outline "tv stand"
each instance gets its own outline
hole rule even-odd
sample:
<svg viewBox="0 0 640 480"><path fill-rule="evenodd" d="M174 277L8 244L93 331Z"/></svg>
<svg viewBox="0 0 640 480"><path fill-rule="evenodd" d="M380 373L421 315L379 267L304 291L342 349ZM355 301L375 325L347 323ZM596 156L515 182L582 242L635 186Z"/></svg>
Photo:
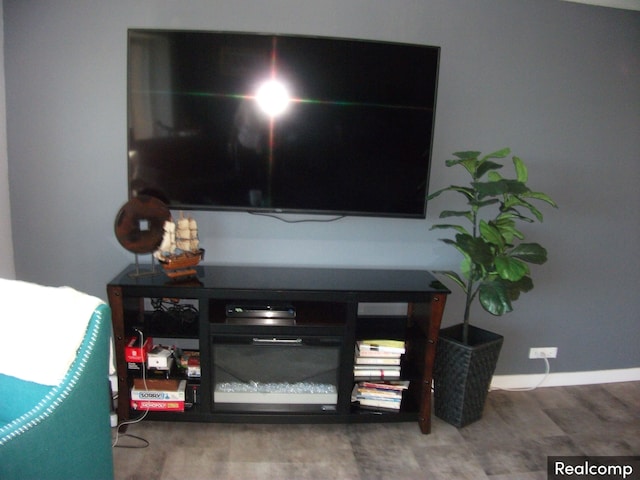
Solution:
<svg viewBox="0 0 640 480"><path fill-rule="evenodd" d="M198 266L196 277L174 282L162 274L137 278L129 275L136 268L132 264L106 285L112 313L119 394L117 411L120 422L140 416L142 412L131 408L131 391L135 378L141 376L140 364L128 363L125 358L126 343L141 332L160 343L200 350L200 378L186 377L183 370L174 369L161 373L169 378L187 379L186 408L181 412L150 411L147 419L207 422L298 423L388 422L417 421L423 433L430 433L432 371L438 334L449 290L426 270L408 270L231 266ZM398 411L368 410L351 401L351 393L354 386L354 353L357 340L383 338L404 340L407 352L402 358L400 379L410 382ZM228 379L269 378L274 376L288 383L310 376L321 385L328 383L333 391L310 395L271 392L247 395L221 392L219 387ZM255 321L260 315L250 309L257 305L275 305L278 312L290 307L292 311L274 320ZM252 313L242 322L242 309L236 316L227 314L229 306L246 306ZM160 303L178 306L177 313L158 307Z"/></svg>

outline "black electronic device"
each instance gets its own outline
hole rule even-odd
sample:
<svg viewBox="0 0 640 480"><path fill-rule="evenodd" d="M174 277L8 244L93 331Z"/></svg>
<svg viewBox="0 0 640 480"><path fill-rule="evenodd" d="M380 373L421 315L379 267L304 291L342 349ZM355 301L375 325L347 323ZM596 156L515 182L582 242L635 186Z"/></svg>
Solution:
<svg viewBox="0 0 640 480"><path fill-rule="evenodd" d="M134 29L128 31L128 188L130 198L143 194L159 197L173 209L230 210L258 213L306 213L424 218L432 148L440 47L362 40L287 35ZM265 104L284 107L282 114L266 113L258 107ZM277 80L279 88L260 89L263 80L272 88Z"/></svg>
<svg viewBox="0 0 640 480"><path fill-rule="evenodd" d="M296 309L292 305L284 304L277 305L269 304L258 305L254 304L230 304L226 306L226 323L234 324L253 325L294 325L296 317Z"/></svg>
<svg viewBox="0 0 640 480"><path fill-rule="evenodd" d="M296 318L296 309L291 305L275 305L269 304L257 305L235 304L231 304L226 306L227 317L248 317L283 318Z"/></svg>

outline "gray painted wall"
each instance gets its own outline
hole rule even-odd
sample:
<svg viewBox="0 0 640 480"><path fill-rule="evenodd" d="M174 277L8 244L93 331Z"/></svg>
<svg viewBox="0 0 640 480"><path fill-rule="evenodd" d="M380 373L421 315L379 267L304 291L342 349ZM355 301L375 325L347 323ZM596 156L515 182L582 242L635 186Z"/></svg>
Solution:
<svg viewBox="0 0 640 480"><path fill-rule="evenodd" d="M9 188L6 127L5 102L4 47L4 36L2 31L0 31L0 277L5 278L15 278L15 271L13 254ZM0 25L3 25L3 18L0 18ZM2 6L0 3L0 16L2 13Z"/></svg>
<svg viewBox="0 0 640 480"><path fill-rule="evenodd" d="M550 263L533 271L536 289L519 300L515 312L501 319L476 311L476 323L503 333L507 337L497 374L540 372L540 364L526 359L529 346L559 346L554 372L640 367L640 297L635 290L640 283L640 213L640 13L548 0L287 0L255 1L192 0L187 2L136 0L100 2L4 0L9 172L17 278L51 284L68 284L105 298L105 284L134 258L120 247L113 233L113 218L126 199L126 31L128 27L156 27L316 34L441 45L441 67L431 188L463 180L443 165L451 152L466 149L493 150L508 145L530 165L532 186L553 195L562 208L548 211L543 226L525 230L549 249ZM201 239L210 263L456 268L459 259L428 229L446 200L437 200L424 221L352 218L329 224L286 224L275 220L236 213L196 213L202 229ZM449 299L445 323L457 323L462 311L458 292Z"/></svg>

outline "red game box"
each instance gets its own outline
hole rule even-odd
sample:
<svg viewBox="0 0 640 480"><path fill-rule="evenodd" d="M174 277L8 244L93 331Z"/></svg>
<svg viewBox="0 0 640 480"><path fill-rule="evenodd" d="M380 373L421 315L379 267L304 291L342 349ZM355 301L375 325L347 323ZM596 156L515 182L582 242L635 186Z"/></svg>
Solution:
<svg viewBox="0 0 640 480"><path fill-rule="evenodd" d="M139 338L133 336L129 338L125 347L125 361L130 362L138 363L145 362L147 358L147 353L152 349L153 341L151 337L147 337L144 342L144 346L140 349Z"/></svg>

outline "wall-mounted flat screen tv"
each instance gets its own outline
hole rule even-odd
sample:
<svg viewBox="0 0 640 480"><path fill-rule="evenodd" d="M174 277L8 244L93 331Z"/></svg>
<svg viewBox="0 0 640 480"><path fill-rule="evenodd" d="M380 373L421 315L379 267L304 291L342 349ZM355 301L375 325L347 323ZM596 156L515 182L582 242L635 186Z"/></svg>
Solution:
<svg viewBox="0 0 640 480"><path fill-rule="evenodd" d="M440 49L436 47L385 42L285 35L132 29L128 33L128 177L130 198L140 194L152 194L176 209L409 217L424 218L430 167Z"/></svg>

